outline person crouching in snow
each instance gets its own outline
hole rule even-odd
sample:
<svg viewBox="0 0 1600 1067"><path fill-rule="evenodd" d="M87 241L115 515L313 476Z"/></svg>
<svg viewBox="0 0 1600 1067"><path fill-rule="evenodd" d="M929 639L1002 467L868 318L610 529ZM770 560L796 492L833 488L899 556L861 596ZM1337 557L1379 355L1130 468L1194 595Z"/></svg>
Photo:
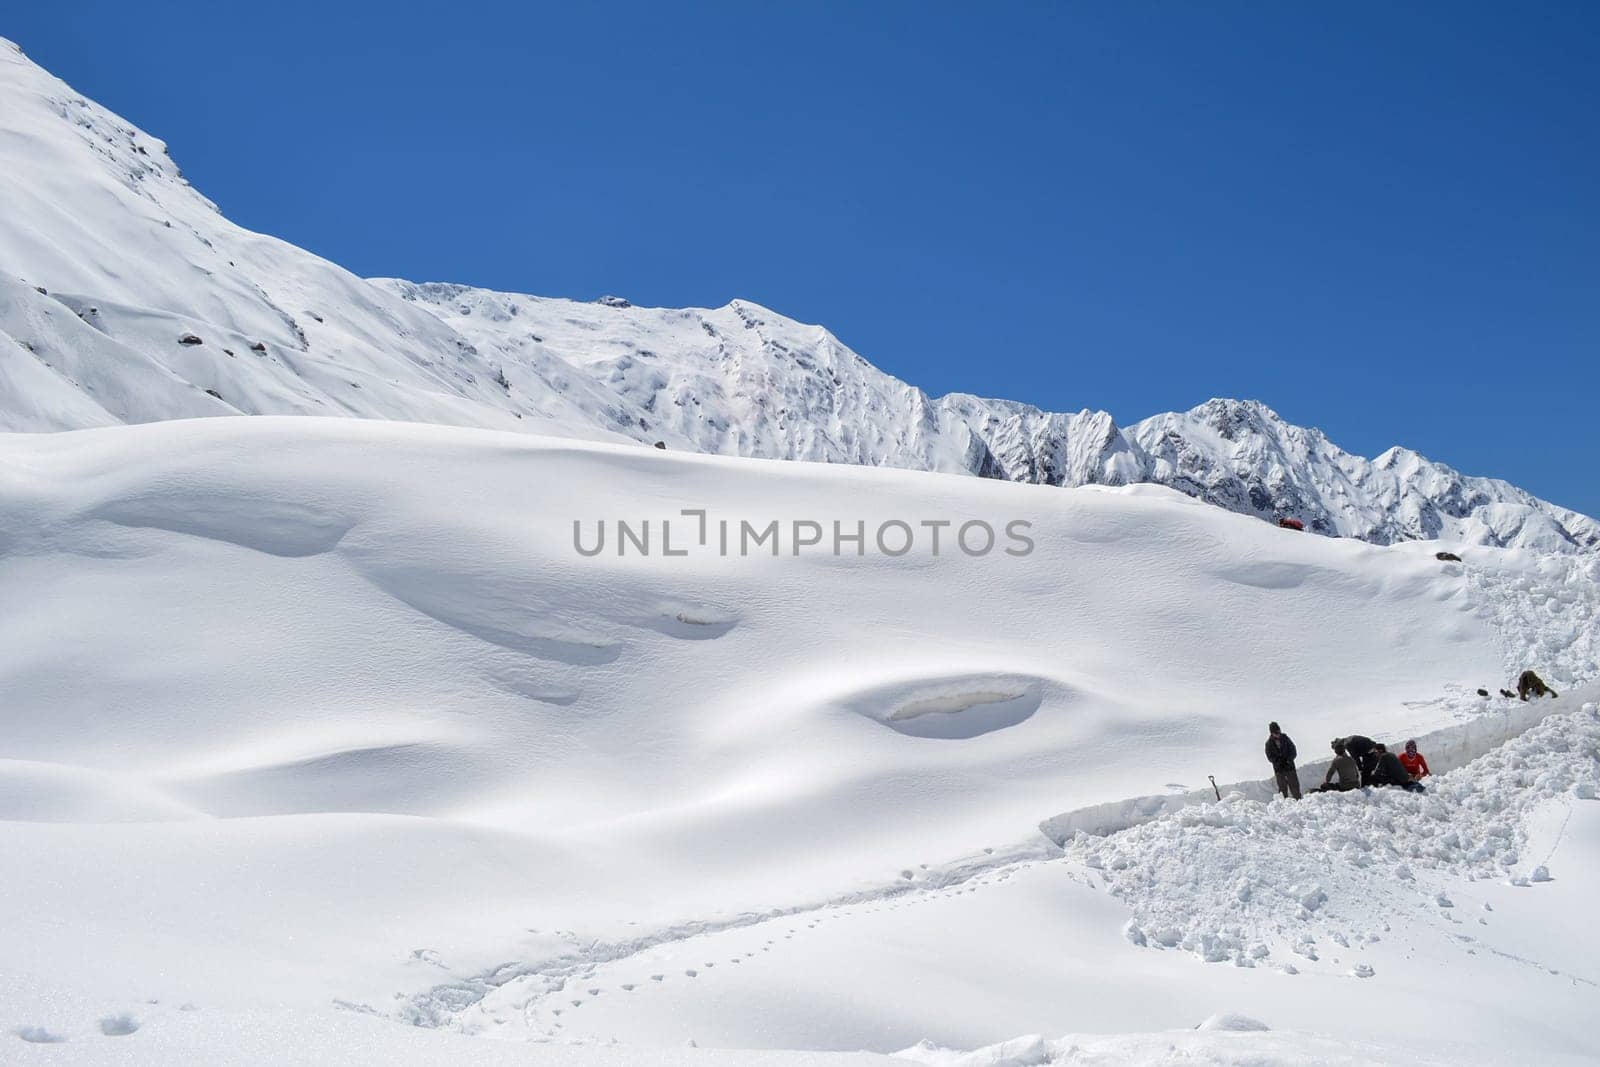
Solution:
<svg viewBox="0 0 1600 1067"><path fill-rule="evenodd" d="M1377 763L1377 743L1363 735L1350 735L1337 740L1357 763L1360 774L1361 786L1368 786L1373 784L1372 776Z"/></svg>
<svg viewBox="0 0 1600 1067"><path fill-rule="evenodd" d="M1431 772L1425 758L1418 751L1416 740L1412 739L1405 742L1404 752L1397 757L1414 782L1430 776Z"/></svg>
<svg viewBox="0 0 1600 1067"><path fill-rule="evenodd" d="M1274 771L1275 780L1281 796L1301 800L1301 792L1295 765L1297 750L1291 738L1280 730L1278 722L1270 722L1269 727L1269 737L1265 745L1265 754Z"/></svg>
<svg viewBox="0 0 1600 1067"><path fill-rule="evenodd" d="M1378 760L1372 776L1372 784L1378 786L1398 786L1412 792L1423 792L1425 787L1413 780L1398 757L1387 750L1386 746L1380 743L1375 746L1378 754Z"/></svg>
<svg viewBox="0 0 1600 1067"><path fill-rule="evenodd" d="M1361 786L1360 770L1355 759L1348 752L1341 740L1336 739L1331 743L1335 756L1330 764L1322 785L1313 792L1346 791L1357 789Z"/></svg>

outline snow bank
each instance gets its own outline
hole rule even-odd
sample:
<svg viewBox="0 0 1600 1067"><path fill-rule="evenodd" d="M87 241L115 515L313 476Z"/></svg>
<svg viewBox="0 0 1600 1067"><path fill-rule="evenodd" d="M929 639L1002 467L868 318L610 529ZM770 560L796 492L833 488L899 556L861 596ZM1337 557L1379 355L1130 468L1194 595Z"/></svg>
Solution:
<svg viewBox="0 0 1600 1067"><path fill-rule="evenodd" d="M1067 857L1094 872L1134 913L1125 935L1136 944L1189 951L1205 960L1249 968L1299 957L1297 968L1309 967L1330 944L1348 949L1381 939L1394 925L1424 920L1454 905L1444 887L1446 880L1503 879L1522 883L1534 876L1538 865L1526 852L1531 820L1542 805L1557 797L1593 798L1600 775L1600 714L1592 702L1575 712L1549 716L1525 732L1448 773L1430 777L1425 796L1390 788L1307 796L1303 802L1263 802L1234 793L1218 804L1186 807L1107 838L1080 833L1066 844ZM1370 966L1358 964L1358 976L1371 976Z"/></svg>

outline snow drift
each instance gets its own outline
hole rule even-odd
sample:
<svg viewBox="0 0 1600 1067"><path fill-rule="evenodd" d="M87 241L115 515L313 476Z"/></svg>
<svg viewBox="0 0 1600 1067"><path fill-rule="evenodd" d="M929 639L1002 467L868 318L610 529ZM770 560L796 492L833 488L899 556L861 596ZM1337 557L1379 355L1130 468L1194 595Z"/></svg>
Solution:
<svg viewBox="0 0 1600 1067"><path fill-rule="evenodd" d="M982 881L1049 855L1039 818L1165 788L1259 777L1262 723L1280 718L1305 745L1354 727L1391 738L1469 722L1491 709L1472 689L1501 682L1552 634L1561 650L1538 665L1559 689L1592 676L1597 591L1588 561L1483 549L1469 565L1441 564L1424 544L1384 548L1281 531L1156 487L1061 489L858 467L768 463L456 429L343 419L200 419L0 440L0 591L29 610L0 620L0 706L7 708L0 837L11 862L0 887L14 946L1 999L13 1024L65 1031L149 1000L235 1013L269 1002L315 1013L336 1004L427 1024L549 1040L589 1024L650 1041L690 1010L610 1016L603 991L722 989L717 957L684 962L699 937L759 938L721 959L759 955L775 917L851 907L875 921L905 895L961 893L953 856ZM739 523L1028 522L1036 547L1025 556L916 548L904 555L757 550L747 555L575 551L572 522L678 520L686 509ZM713 1041L897 1049L926 1036L976 1045L1018 1032L1008 1014L971 1019L942 994L896 1025L850 1026L820 988L788 1002L801 1013L763 1038L724 1019ZM640 971L618 983L572 985L609 966ZM1095 911L1083 920L1115 937L1121 919ZM1130 1029L1164 1025L1158 1017L1122 1015Z"/></svg>

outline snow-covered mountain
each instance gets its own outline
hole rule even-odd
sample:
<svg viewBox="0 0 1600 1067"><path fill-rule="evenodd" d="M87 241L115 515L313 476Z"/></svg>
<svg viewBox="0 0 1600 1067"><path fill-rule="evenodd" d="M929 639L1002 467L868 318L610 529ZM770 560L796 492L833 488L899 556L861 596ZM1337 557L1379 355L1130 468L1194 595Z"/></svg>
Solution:
<svg viewBox="0 0 1600 1067"><path fill-rule="evenodd" d="M718 454L909 468L1055 485L1159 483L1240 513L1301 519L1310 530L1382 543L1433 538L1559 552L1600 552L1600 524L1499 481L1469 477L1401 448L1370 460L1344 452L1317 430L1293 426L1256 401L1217 400L1122 427L1106 412L1060 413L963 394L934 397L875 368L822 327L802 324L745 300L714 309L644 309L612 297L589 303L492 292L459 285L363 279L304 250L233 225L181 176L163 143L90 101L0 41L0 254L0 430L45 431L229 414L313 414L414 421L646 443Z"/></svg>

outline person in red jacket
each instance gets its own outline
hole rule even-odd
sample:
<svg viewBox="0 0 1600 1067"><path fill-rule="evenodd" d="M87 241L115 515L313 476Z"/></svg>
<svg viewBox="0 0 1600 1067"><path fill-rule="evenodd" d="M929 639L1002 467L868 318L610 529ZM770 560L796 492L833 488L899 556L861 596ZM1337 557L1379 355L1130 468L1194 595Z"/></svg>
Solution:
<svg viewBox="0 0 1600 1067"><path fill-rule="evenodd" d="M1404 748L1404 753L1398 757L1400 762L1414 782L1431 775L1426 759L1418 751L1415 739L1406 741Z"/></svg>

